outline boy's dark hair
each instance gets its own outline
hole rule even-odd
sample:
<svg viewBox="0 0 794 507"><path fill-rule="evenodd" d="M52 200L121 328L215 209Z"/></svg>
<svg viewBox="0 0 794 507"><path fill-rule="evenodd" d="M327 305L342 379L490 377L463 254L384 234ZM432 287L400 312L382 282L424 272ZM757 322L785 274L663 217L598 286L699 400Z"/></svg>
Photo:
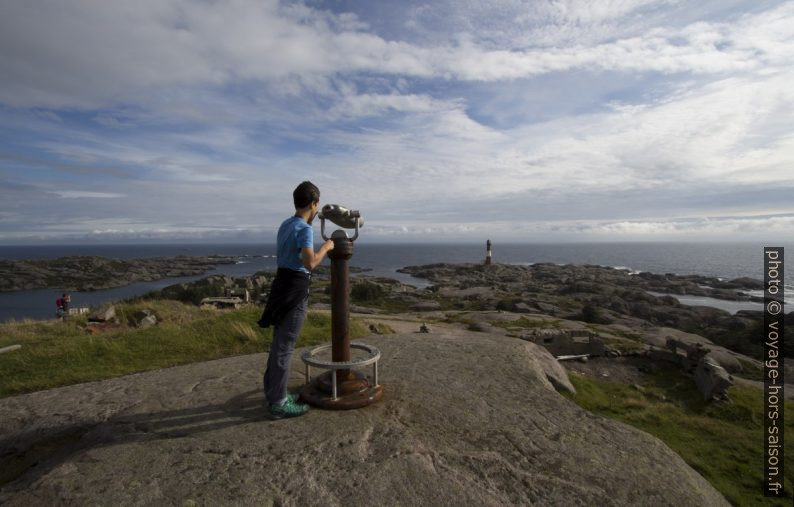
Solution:
<svg viewBox="0 0 794 507"><path fill-rule="evenodd" d="M295 209L305 208L315 201L319 201L320 197L320 191L314 184L309 181L304 181L297 186L293 193L293 198Z"/></svg>

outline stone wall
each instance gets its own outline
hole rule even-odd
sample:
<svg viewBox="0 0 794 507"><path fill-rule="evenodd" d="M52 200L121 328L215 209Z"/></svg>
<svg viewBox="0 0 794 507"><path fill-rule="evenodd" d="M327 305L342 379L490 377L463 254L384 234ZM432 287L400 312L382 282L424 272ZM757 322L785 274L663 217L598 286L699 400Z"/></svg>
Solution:
<svg viewBox="0 0 794 507"><path fill-rule="evenodd" d="M603 356L605 352L605 348L603 342L595 332L584 330L537 329L526 333L521 336L522 339L532 342L545 348L554 356L566 355L575 355L588 354L592 356Z"/></svg>

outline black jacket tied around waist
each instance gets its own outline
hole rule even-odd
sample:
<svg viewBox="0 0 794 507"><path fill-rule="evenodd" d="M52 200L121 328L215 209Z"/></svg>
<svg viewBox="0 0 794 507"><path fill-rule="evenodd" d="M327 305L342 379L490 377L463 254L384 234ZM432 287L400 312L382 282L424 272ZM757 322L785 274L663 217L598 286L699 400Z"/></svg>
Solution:
<svg viewBox="0 0 794 507"><path fill-rule="evenodd" d="M272 325L277 325L289 311L302 302L304 298L308 297L311 275L304 272L285 268L278 268L275 278L272 283L271 288L264 311L258 323L260 327L266 328Z"/></svg>

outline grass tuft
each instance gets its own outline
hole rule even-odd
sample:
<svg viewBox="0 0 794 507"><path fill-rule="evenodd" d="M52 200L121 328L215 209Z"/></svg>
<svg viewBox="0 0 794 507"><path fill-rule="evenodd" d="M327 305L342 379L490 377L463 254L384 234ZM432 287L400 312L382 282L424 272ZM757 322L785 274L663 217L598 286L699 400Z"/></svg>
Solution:
<svg viewBox="0 0 794 507"><path fill-rule="evenodd" d="M503 328L518 327L525 329L558 329L561 327L559 319L544 319L542 318L536 319L523 316L518 319L510 321L507 320L503 321L495 321L491 322L492 325Z"/></svg>
<svg viewBox="0 0 794 507"><path fill-rule="evenodd" d="M739 358L737 358L742 368L741 372L736 375L746 379L760 381L764 381L765 379L763 366L758 365L752 362Z"/></svg>
<svg viewBox="0 0 794 507"><path fill-rule="evenodd" d="M623 353L639 352L645 350L646 348L645 344L640 342L607 337L602 337L601 340L607 347L617 350Z"/></svg>

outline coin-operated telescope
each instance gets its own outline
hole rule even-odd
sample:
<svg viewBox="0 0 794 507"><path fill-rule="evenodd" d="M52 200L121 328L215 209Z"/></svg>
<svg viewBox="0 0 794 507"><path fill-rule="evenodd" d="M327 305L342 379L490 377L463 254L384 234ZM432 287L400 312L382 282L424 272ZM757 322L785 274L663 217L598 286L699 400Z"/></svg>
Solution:
<svg viewBox="0 0 794 507"><path fill-rule="evenodd" d="M363 407L382 399L382 387L378 382L378 361L381 355L377 348L357 342L351 343L349 329L350 290L349 275L349 261L353 253L353 243L358 237L364 222L359 211L332 204L324 205L318 216L321 222L321 234L324 240L329 240L325 233L325 224L327 220L342 228L334 231L330 238L334 243L334 249L329 252L331 263L331 299L332 343L313 348L301 355L305 366L306 385L301 389L301 398L313 406L332 409L350 409ZM353 368L372 365L373 371L371 379ZM351 348L365 351L366 358L351 360ZM331 347L331 361L323 360L315 356ZM314 378L310 378L310 367L328 370ZM354 235L350 239L344 229L355 229Z"/></svg>
<svg viewBox="0 0 794 507"><path fill-rule="evenodd" d="M355 241L358 236L360 227L363 227L364 223L359 211L354 211L338 205L332 204L328 204L323 207L319 216L321 220L321 233L324 239L329 239L325 237L324 227L326 219L340 227L350 229L355 229L355 234L351 241ZM346 235L346 231L337 231L343 233Z"/></svg>

